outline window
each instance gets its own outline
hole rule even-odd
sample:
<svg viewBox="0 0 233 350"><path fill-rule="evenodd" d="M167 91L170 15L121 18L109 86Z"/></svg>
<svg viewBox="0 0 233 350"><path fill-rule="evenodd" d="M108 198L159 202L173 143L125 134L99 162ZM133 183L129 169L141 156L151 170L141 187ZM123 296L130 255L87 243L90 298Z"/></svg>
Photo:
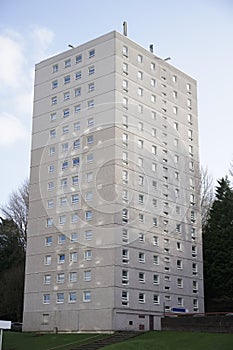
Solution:
<svg viewBox="0 0 233 350"><path fill-rule="evenodd" d="M179 288L183 288L183 279L181 278L177 278L177 287Z"/></svg>
<svg viewBox="0 0 233 350"><path fill-rule="evenodd" d="M52 105L58 104L57 103L58 101L57 96L55 96L51 98L51 101Z"/></svg>
<svg viewBox="0 0 233 350"><path fill-rule="evenodd" d="M76 140L73 142L73 149L79 149L80 147L80 139Z"/></svg>
<svg viewBox="0 0 233 350"><path fill-rule="evenodd" d="M129 300L129 292L127 291L122 291L121 296L122 306L128 306Z"/></svg>
<svg viewBox="0 0 233 350"><path fill-rule="evenodd" d="M175 105L173 108L173 112L176 116L178 112L178 109ZM175 129L178 130L178 129L179 128Z"/></svg>
<svg viewBox="0 0 233 350"><path fill-rule="evenodd" d="M153 284L159 284L159 276L156 274L154 274L153 277Z"/></svg>
<svg viewBox="0 0 233 350"><path fill-rule="evenodd" d="M152 202L153 206L156 207L157 207L158 202L156 198L155 200L153 197Z"/></svg>
<svg viewBox="0 0 233 350"><path fill-rule="evenodd" d="M123 67L123 72L126 76L128 73L128 64L127 63L123 63L122 69Z"/></svg>
<svg viewBox="0 0 233 350"><path fill-rule="evenodd" d="M64 244L66 240L66 236L64 234L60 234L58 238L58 243L60 244Z"/></svg>
<svg viewBox="0 0 233 350"><path fill-rule="evenodd" d="M94 82L90 83L88 85L88 92L91 92L95 90L95 86Z"/></svg>
<svg viewBox="0 0 233 350"><path fill-rule="evenodd" d="M96 67L92 66L88 68L88 74L91 75L95 73L95 68Z"/></svg>
<svg viewBox="0 0 233 350"><path fill-rule="evenodd" d="M93 181L93 174L94 173L90 172L86 174L86 182L90 182Z"/></svg>
<svg viewBox="0 0 233 350"><path fill-rule="evenodd" d="M83 62L82 61L82 54L78 54L80 55L77 55L75 61L76 59L76 64Z"/></svg>
<svg viewBox="0 0 233 350"><path fill-rule="evenodd" d="M127 93L128 89L128 81L127 80L123 80L122 84L123 90L125 90Z"/></svg>
<svg viewBox="0 0 233 350"><path fill-rule="evenodd" d="M143 186L144 184L144 176L140 175L138 177L138 184L139 186Z"/></svg>
<svg viewBox="0 0 233 350"><path fill-rule="evenodd" d="M145 273L143 272L139 272L138 274L138 278L139 282L144 283L145 283Z"/></svg>
<svg viewBox="0 0 233 350"><path fill-rule="evenodd" d="M63 188L67 186L68 184L67 178L63 178L62 180L61 178L61 187L63 187Z"/></svg>
<svg viewBox="0 0 233 350"><path fill-rule="evenodd" d="M138 255L138 261L141 262L145 262L145 253L141 252L139 252Z"/></svg>
<svg viewBox="0 0 233 350"><path fill-rule="evenodd" d="M152 146L152 154L156 155L157 153L157 147L153 145Z"/></svg>
<svg viewBox="0 0 233 350"><path fill-rule="evenodd" d="M158 219L155 217L153 217L153 226L156 227L158 226Z"/></svg>
<svg viewBox="0 0 233 350"><path fill-rule="evenodd" d="M143 147L143 140L138 140L138 146L141 150Z"/></svg>
<svg viewBox="0 0 233 350"><path fill-rule="evenodd" d="M77 80L81 79L82 75L81 71L79 71L75 73L75 79Z"/></svg>
<svg viewBox="0 0 233 350"><path fill-rule="evenodd" d="M122 221L123 223L127 223L128 221L128 217L129 219L128 214L128 210L127 209L123 209L122 212Z"/></svg>
<svg viewBox="0 0 233 350"><path fill-rule="evenodd" d="M51 218L47 218L46 222L46 226L49 227L51 227L53 224L53 219Z"/></svg>
<svg viewBox="0 0 233 350"><path fill-rule="evenodd" d="M64 283L65 281L65 274L63 273L59 273L57 276L57 283Z"/></svg>
<svg viewBox="0 0 233 350"><path fill-rule="evenodd" d="M142 55L139 54L137 58L138 62L141 63L142 63L143 59Z"/></svg>
<svg viewBox="0 0 233 350"><path fill-rule="evenodd" d="M158 246L158 237L157 236L153 236L153 245Z"/></svg>
<svg viewBox="0 0 233 350"><path fill-rule="evenodd" d="M154 103L156 102L156 96L152 94L151 97L151 102Z"/></svg>
<svg viewBox="0 0 233 350"><path fill-rule="evenodd" d="M129 239L128 230L126 229L122 229L122 242L124 243L128 243Z"/></svg>
<svg viewBox="0 0 233 350"><path fill-rule="evenodd" d="M157 255L153 255L153 264L158 265L159 263L159 257Z"/></svg>
<svg viewBox="0 0 233 350"><path fill-rule="evenodd" d="M50 138L55 138L56 136L56 131L57 130L53 129L51 130L50 131Z"/></svg>
<svg viewBox="0 0 233 350"><path fill-rule="evenodd" d="M94 100L89 100L87 103L89 109L93 108L95 104L94 105Z"/></svg>
<svg viewBox="0 0 233 350"><path fill-rule="evenodd" d="M182 267L182 260L179 260L178 258L177 263L177 269L182 269L183 265Z"/></svg>
<svg viewBox="0 0 233 350"><path fill-rule="evenodd" d="M129 274L128 270L122 270L122 284L127 285L129 281Z"/></svg>
<svg viewBox="0 0 233 350"><path fill-rule="evenodd" d="M181 242L178 241L176 245L177 246L177 250L180 251L182 251L182 247Z"/></svg>
<svg viewBox="0 0 233 350"><path fill-rule="evenodd" d="M86 162L88 163L92 163L93 161L93 154L91 153L92 154L87 154L86 158Z"/></svg>
<svg viewBox="0 0 233 350"><path fill-rule="evenodd" d="M56 65L53 65L52 69L53 71L53 73L58 72L58 64L54 64Z"/></svg>
<svg viewBox="0 0 233 350"><path fill-rule="evenodd" d="M58 257L58 263L61 264L65 262L65 254L59 254Z"/></svg>
<svg viewBox="0 0 233 350"><path fill-rule="evenodd" d="M68 75L64 77L64 84L66 84L70 83L70 79L71 81L70 76L71 75Z"/></svg>
<svg viewBox="0 0 233 350"><path fill-rule="evenodd" d="M81 87L79 87L75 89L75 97L81 96Z"/></svg>
<svg viewBox="0 0 233 350"><path fill-rule="evenodd" d="M159 295L155 294L153 296L153 303L158 305L159 303L160 305L160 300Z"/></svg>
<svg viewBox="0 0 233 350"><path fill-rule="evenodd" d="M178 94L177 91L173 91L173 98L176 99L177 99Z"/></svg>
<svg viewBox="0 0 233 350"><path fill-rule="evenodd" d="M124 170L122 172L122 179L124 184L127 184L129 179L128 171Z"/></svg>
<svg viewBox="0 0 233 350"><path fill-rule="evenodd" d="M85 193L85 200L87 201L91 201L93 198L93 192L91 191L89 191Z"/></svg>
<svg viewBox="0 0 233 350"><path fill-rule="evenodd" d="M69 281L72 282L77 282L77 272L70 272L69 275Z"/></svg>
<svg viewBox="0 0 233 350"><path fill-rule="evenodd" d="M89 128L90 127L94 126L94 118L90 118L87 120L87 124Z"/></svg>
<svg viewBox="0 0 233 350"><path fill-rule="evenodd" d="M65 118L69 116L70 115L70 111L69 108L67 108L63 110L63 118Z"/></svg>
<svg viewBox="0 0 233 350"><path fill-rule="evenodd" d="M122 101L123 103L123 108L128 109L128 98L125 97L124 96Z"/></svg>
<svg viewBox="0 0 233 350"><path fill-rule="evenodd" d="M145 242L145 234L143 233L139 233L139 242Z"/></svg>
<svg viewBox="0 0 233 350"><path fill-rule="evenodd" d="M173 75L172 80L175 84L177 81L177 76L175 75Z"/></svg>
<svg viewBox="0 0 233 350"><path fill-rule="evenodd" d="M94 135L90 135L88 136L87 137L87 143L88 145L93 143L94 141Z"/></svg>
<svg viewBox="0 0 233 350"><path fill-rule="evenodd" d="M85 213L85 217L86 221L88 221L92 220L92 215L93 217L92 212L93 211L86 211Z"/></svg>
<svg viewBox="0 0 233 350"><path fill-rule="evenodd" d="M72 215L71 213L71 222L73 223L78 221L78 214L77 213L73 213Z"/></svg>
<svg viewBox="0 0 233 350"><path fill-rule="evenodd" d="M126 133L122 134L122 143L126 146L128 146L128 134L124 134Z"/></svg>
<svg viewBox="0 0 233 350"><path fill-rule="evenodd" d="M125 128L128 128L128 116L124 115L122 117L122 123Z"/></svg>
<svg viewBox="0 0 233 350"><path fill-rule="evenodd" d="M92 240L93 234L94 233L90 230L86 230L88 231L85 231L85 238L84 236L85 240Z"/></svg>
<svg viewBox="0 0 233 350"><path fill-rule="evenodd" d="M182 297L178 297L177 300L177 305L183 307L183 298Z"/></svg>
<svg viewBox="0 0 233 350"><path fill-rule="evenodd" d="M87 260L92 260L92 250L88 250L84 251L84 259Z"/></svg>
<svg viewBox="0 0 233 350"><path fill-rule="evenodd" d="M59 81L55 80L53 81L52 82L52 89L59 87L58 86L58 82Z"/></svg>
<svg viewBox="0 0 233 350"><path fill-rule="evenodd" d="M47 200L47 208L50 209L54 207L54 201L52 200Z"/></svg>
<svg viewBox="0 0 233 350"><path fill-rule="evenodd" d="M50 284L51 282L51 275L44 275L43 282L45 284Z"/></svg>
<svg viewBox="0 0 233 350"><path fill-rule="evenodd" d="M72 66L71 65L71 59L67 59L66 61L65 59L65 68Z"/></svg>
<svg viewBox="0 0 233 350"><path fill-rule="evenodd" d="M142 88L138 88L138 94L139 96L143 96L143 89Z"/></svg>
<svg viewBox="0 0 233 350"><path fill-rule="evenodd" d="M67 198L65 197L61 197L60 200L60 206L65 207L67 204Z"/></svg>
<svg viewBox="0 0 233 350"><path fill-rule="evenodd" d="M45 246L50 246L52 243L52 237L50 236L48 237L46 237L45 240Z"/></svg>
<svg viewBox="0 0 233 350"><path fill-rule="evenodd" d="M56 120L56 113L52 113L50 116L50 121L52 122Z"/></svg>
<svg viewBox="0 0 233 350"><path fill-rule="evenodd" d="M187 106L191 109L192 102L191 99L187 99Z"/></svg>
<svg viewBox="0 0 233 350"><path fill-rule="evenodd" d="M138 72L137 76L138 78L138 79L142 80L143 78L143 72L139 71Z"/></svg>
<svg viewBox="0 0 233 350"><path fill-rule="evenodd" d="M156 66L155 67L155 63L151 62L151 70L154 71Z"/></svg>
<svg viewBox="0 0 233 350"><path fill-rule="evenodd" d="M79 180L78 176L73 176L72 179L72 184L73 186L77 186L79 181Z"/></svg>
<svg viewBox="0 0 233 350"><path fill-rule="evenodd" d="M181 224L176 224L176 232L179 233L181 232Z"/></svg>
<svg viewBox="0 0 233 350"><path fill-rule="evenodd" d="M94 57L95 55L95 49L91 49L89 52L89 59Z"/></svg>
<svg viewBox="0 0 233 350"><path fill-rule="evenodd" d="M122 192L122 199L124 203L127 202L128 202L128 191L123 189Z"/></svg>
<svg viewBox="0 0 233 350"><path fill-rule="evenodd" d="M151 79L151 86L154 87L156 86L156 80L155 79Z"/></svg>
<svg viewBox="0 0 233 350"><path fill-rule="evenodd" d="M84 270L83 277L84 281L91 281L91 271L89 270L85 271Z"/></svg>
<svg viewBox="0 0 233 350"><path fill-rule="evenodd" d="M62 128L62 133L65 134L69 133L69 126L67 125Z"/></svg>
<svg viewBox="0 0 233 350"><path fill-rule="evenodd" d="M68 161L66 160L62 162L62 170L64 170L68 168Z"/></svg>
<svg viewBox="0 0 233 350"><path fill-rule="evenodd" d="M73 166L78 166L80 163L80 158L78 157L74 158L73 158L72 162Z"/></svg>
<svg viewBox="0 0 233 350"><path fill-rule="evenodd" d="M129 261L129 253L128 249L122 249L122 262L124 263L128 263Z"/></svg>
<svg viewBox="0 0 233 350"><path fill-rule="evenodd" d="M71 233L70 238L71 243L77 242L78 240L78 234L76 233Z"/></svg>
<svg viewBox="0 0 233 350"><path fill-rule="evenodd" d="M144 195L140 194L138 196L138 202L141 204L145 203L144 202Z"/></svg>
<svg viewBox="0 0 233 350"><path fill-rule="evenodd" d="M144 158L139 157L138 160L138 165L139 167L143 167L144 160L142 159Z"/></svg>
<svg viewBox="0 0 233 350"><path fill-rule="evenodd" d="M70 262L77 262L78 260L78 253L76 252L72 252L71 251L70 255L69 259L70 257Z"/></svg>
<svg viewBox="0 0 233 350"><path fill-rule="evenodd" d="M80 104L75 106L74 107L74 111L75 113L79 113L81 110L81 105ZM79 130L78 128L77 130ZM80 123L79 124L80 126Z"/></svg>
<svg viewBox="0 0 233 350"><path fill-rule="evenodd" d="M74 194L71 196L71 200L72 204L76 204L79 203L79 195L78 194Z"/></svg>
<svg viewBox="0 0 233 350"><path fill-rule="evenodd" d="M144 223L144 214L140 213L139 214L139 222Z"/></svg>
<svg viewBox="0 0 233 350"><path fill-rule="evenodd" d="M83 301L86 302L90 302L91 300L91 292L89 291L84 291L83 294Z"/></svg>
<svg viewBox="0 0 233 350"><path fill-rule="evenodd" d="M189 141L192 141L193 139L193 131L192 130L188 130L188 135Z"/></svg>
<svg viewBox="0 0 233 350"><path fill-rule="evenodd" d="M122 152L122 160L123 164L128 164L128 153L126 152Z"/></svg>
<svg viewBox="0 0 233 350"><path fill-rule="evenodd" d="M76 122L75 124L74 122L74 131L79 131L80 129L80 122Z"/></svg>
<svg viewBox="0 0 233 350"><path fill-rule="evenodd" d="M57 297L56 302L59 303L64 303L64 293L57 293Z"/></svg>
<svg viewBox="0 0 233 350"><path fill-rule="evenodd" d="M123 46L122 48L122 52L123 56L128 57L128 47L127 46Z"/></svg>
<svg viewBox="0 0 233 350"><path fill-rule="evenodd" d="M76 292L69 292L68 299L69 302L71 303L75 303L77 299L76 300L77 296L76 298Z"/></svg>
<svg viewBox="0 0 233 350"><path fill-rule="evenodd" d="M50 294L43 294L43 304L50 304Z"/></svg>
<svg viewBox="0 0 233 350"><path fill-rule="evenodd" d="M138 299L139 303L145 303L145 293L139 293L138 295Z"/></svg>
<svg viewBox="0 0 233 350"><path fill-rule="evenodd" d="M50 255L46 255L48 256L45 256L44 261L44 265L51 265L52 259Z"/></svg>
<svg viewBox="0 0 233 350"><path fill-rule="evenodd" d="M142 122L138 122L138 127L139 131L143 131L144 127L143 123Z"/></svg>

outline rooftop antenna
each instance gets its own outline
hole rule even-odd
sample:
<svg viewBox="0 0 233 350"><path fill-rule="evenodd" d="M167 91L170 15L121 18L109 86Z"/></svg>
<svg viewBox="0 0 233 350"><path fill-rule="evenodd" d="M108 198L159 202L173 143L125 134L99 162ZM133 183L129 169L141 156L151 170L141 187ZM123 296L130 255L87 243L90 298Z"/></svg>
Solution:
<svg viewBox="0 0 233 350"><path fill-rule="evenodd" d="M125 20L123 23L123 35L126 36L127 36L127 23Z"/></svg>
<svg viewBox="0 0 233 350"><path fill-rule="evenodd" d="M165 61L171 60L171 57L168 57L163 60Z"/></svg>
<svg viewBox="0 0 233 350"><path fill-rule="evenodd" d="M153 53L154 49L153 44L150 44L149 47L150 52Z"/></svg>

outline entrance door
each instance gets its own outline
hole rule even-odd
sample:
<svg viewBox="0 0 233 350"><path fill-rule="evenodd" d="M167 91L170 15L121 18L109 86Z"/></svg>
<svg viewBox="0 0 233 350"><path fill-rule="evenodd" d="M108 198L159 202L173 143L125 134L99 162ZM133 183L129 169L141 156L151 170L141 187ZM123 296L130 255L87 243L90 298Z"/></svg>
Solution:
<svg viewBox="0 0 233 350"><path fill-rule="evenodd" d="M153 315L149 315L149 330L154 330L154 316Z"/></svg>

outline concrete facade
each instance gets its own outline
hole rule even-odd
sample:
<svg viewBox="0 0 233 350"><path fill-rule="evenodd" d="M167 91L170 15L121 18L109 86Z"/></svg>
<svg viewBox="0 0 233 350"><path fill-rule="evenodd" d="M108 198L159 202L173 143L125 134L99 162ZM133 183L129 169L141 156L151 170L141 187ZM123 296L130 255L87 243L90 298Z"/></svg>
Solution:
<svg viewBox="0 0 233 350"><path fill-rule="evenodd" d="M35 77L30 186L30 203L25 284L24 331L106 331L119 330L160 329L160 316L175 307L194 312L204 312L202 260L202 246L199 191L199 159L196 81L182 72L121 34L114 31L82 45L36 64Z"/></svg>

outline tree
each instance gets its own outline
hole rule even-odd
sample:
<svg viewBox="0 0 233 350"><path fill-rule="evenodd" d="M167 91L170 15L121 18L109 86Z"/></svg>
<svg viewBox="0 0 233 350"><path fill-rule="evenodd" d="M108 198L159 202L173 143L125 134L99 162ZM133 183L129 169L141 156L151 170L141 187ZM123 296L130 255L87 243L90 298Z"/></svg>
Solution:
<svg viewBox="0 0 233 350"><path fill-rule="evenodd" d="M203 228L203 245L204 267L205 298L206 298L207 311L215 309L215 312L218 305L223 308L223 301L225 304L225 311L229 310L233 311L233 253L232 255L233 247L233 191L230 186L230 183L227 177L219 180L216 189L215 199L209 213L208 219Z"/></svg>
<svg viewBox="0 0 233 350"><path fill-rule="evenodd" d="M19 230L21 242L26 246L27 230L28 219L29 199L29 181L25 180L23 184L17 189L19 190L14 191L10 194L8 202L5 206L1 206L0 209L4 217L7 219L13 220L17 226Z"/></svg>
<svg viewBox="0 0 233 350"><path fill-rule="evenodd" d="M0 319L8 319L14 321L19 321L22 319L23 301L24 272L25 252L18 227L13 220L4 219L0 219L0 301L1 299L0 308Z"/></svg>
<svg viewBox="0 0 233 350"><path fill-rule="evenodd" d="M201 213L202 227L206 224L213 201L214 197L213 190L213 178L209 175L208 170L209 169L201 167L201 181L200 185L201 199Z"/></svg>

